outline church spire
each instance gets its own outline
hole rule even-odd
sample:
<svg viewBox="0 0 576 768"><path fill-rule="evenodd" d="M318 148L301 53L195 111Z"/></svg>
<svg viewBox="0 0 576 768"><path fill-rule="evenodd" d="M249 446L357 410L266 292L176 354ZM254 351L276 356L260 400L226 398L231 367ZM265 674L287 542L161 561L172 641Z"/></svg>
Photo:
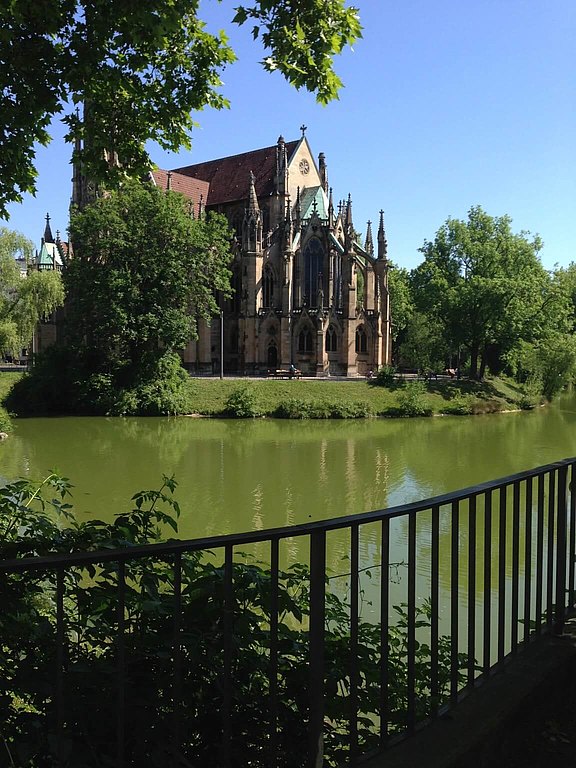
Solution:
<svg viewBox="0 0 576 768"><path fill-rule="evenodd" d="M378 260L387 260L387 242L385 233L384 222L384 212L382 209L380 212L380 220L378 234Z"/></svg>
<svg viewBox="0 0 576 768"><path fill-rule="evenodd" d="M245 210L242 231L243 229L243 247L246 252L260 252L262 249L262 220L261 213L257 197L255 183L255 177L252 171L250 171L249 183L248 204Z"/></svg>
<svg viewBox="0 0 576 768"><path fill-rule="evenodd" d="M330 229L334 226L334 211L333 198L332 189L330 186L329 193L328 216Z"/></svg>
<svg viewBox="0 0 576 768"><path fill-rule="evenodd" d="M46 215L46 222L43 239L43 243L54 243L54 239L52 233L50 225L50 216L48 212Z"/></svg>
<svg viewBox="0 0 576 768"><path fill-rule="evenodd" d="M248 203L248 212L253 213L260 212L256 191L255 184L255 177L254 173L250 170L249 196Z"/></svg>
<svg viewBox="0 0 576 768"><path fill-rule="evenodd" d="M370 256L374 256L374 245L371 226L371 222L372 221L368 220L367 225L367 230L365 242L365 247L364 245L365 250Z"/></svg>

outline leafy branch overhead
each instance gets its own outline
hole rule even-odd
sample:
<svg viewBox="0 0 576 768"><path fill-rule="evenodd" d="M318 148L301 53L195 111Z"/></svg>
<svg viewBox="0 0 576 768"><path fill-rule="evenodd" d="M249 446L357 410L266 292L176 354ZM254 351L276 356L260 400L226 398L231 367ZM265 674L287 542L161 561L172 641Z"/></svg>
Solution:
<svg viewBox="0 0 576 768"><path fill-rule="evenodd" d="M148 0L139 4L129 0L45 0L40 5L32 0L10 0L0 5L0 64L1 112L4 129L0 136L3 171L0 183L0 216L5 215L8 203L22 200L22 193L36 191L35 144L48 145L50 120L61 114L68 129L67 141L87 140L80 157L90 177L114 185L125 172L136 176L147 170L150 162L143 144L152 139L168 150L190 147L190 130L194 124L192 114L207 106L220 109L229 105L220 91L222 70L236 59L223 30L213 35L198 16L199 0ZM343 0L254 0L253 5L236 8L233 24L254 23L253 35L265 45L264 68L281 72L292 85L315 92L321 104L336 98L341 82L333 70L332 58L362 35L356 8L346 7ZM74 108L82 103L87 107L81 117ZM109 159L120 157L122 169Z"/></svg>

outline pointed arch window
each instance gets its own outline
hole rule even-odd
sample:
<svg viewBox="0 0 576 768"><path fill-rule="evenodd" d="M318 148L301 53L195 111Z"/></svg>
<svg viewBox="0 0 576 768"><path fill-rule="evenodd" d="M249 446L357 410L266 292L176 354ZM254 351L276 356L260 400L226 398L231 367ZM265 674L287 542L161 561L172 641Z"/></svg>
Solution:
<svg viewBox="0 0 576 768"><path fill-rule="evenodd" d="M363 326L359 326L356 331L355 338L355 350L357 354L367 354L367 335L365 330Z"/></svg>
<svg viewBox="0 0 576 768"><path fill-rule="evenodd" d="M274 276L270 265L265 265L262 283L263 293L263 308L270 308L274 306Z"/></svg>
<svg viewBox="0 0 576 768"><path fill-rule="evenodd" d="M298 351L304 353L312 352L312 334L310 328L305 328L300 331L298 338Z"/></svg>
<svg viewBox="0 0 576 768"><path fill-rule="evenodd" d="M304 277L303 294L304 302L307 306L316 307L318 302L318 290L321 279L323 266L324 252L319 239L313 236L308 242L304 251Z"/></svg>
<svg viewBox="0 0 576 768"><path fill-rule="evenodd" d="M278 364L278 352L276 343L273 339L268 343L267 354L267 364L269 368L276 368Z"/></svg>
<svg viewBox="0 0 576 768"><path fill-rule="evenodd" d="M338 338L336 330L331 324L326 331L325 340L325 352L336 352L338 348Z"/></svg>

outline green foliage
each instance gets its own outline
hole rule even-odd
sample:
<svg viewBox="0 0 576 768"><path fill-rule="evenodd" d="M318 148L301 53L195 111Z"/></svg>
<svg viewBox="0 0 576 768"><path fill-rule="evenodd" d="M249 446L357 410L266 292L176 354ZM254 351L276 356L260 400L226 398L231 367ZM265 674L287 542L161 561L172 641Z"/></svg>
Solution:
<svg viewBox="0 0 576 768"><path fill-rule="evenodd" d="M534 335L541 320L539 309L548 306L548 294L549 278L539 261L538 254L542 244L538 237L530 237L527 232L512 233L510 217L491 217L478 206L470 208L467 221L448 219L437 233L433 242L425 242L421 250L425 261L412 273L411 280L414 300L418 309L439 322L446 347L454 353L459 349L470 355L470 376L482 378L490 359L496 368L506 353L520 341Z"/></svg>
<svg viewBox="0 0 576 768"><path fill-rule="evenodd" d="M397 393L397 414L401 416L413 417L426 416L430 416L433 410L426 401L426 385L420 381L411 381L406 383L402 389Z"/></svg>
<svg viewBox="0 0 576 768"><path fill-rule="evenodd" d="M256 396L253 388L249 386L242 386L233 390L228 397L226 403L224 411L225 415L237 418L253 418L260 415L256 402Z"/></svg>
<svg viewBox="0 0 576 768"><path fill-rule="evenodd" d="M84 139L83 150L76 155L90 178L114 188L128 174L138 179L149 172L150 162L144 146L149 139L172 151L191 146L192 115L207 106L220 109L229 104L220 91L222 70L236 58L223 31L210 34L198 14L198 0L150 0L137 6L130 0L44 0L41 8L32 0L18 0L0 5L0 23L3 66L0 75L5 130L0 137L0 154L3 160L0 187L0 216L9 202L22 200L22 192L35 192L35 143L49 144L48 128L53 117L64 113L68 142ZM336 97L341 84L332 67L332 57L362 34L355 8L346 8L343 0L295 0L287 4L256 0L248 6L235 7L235 24L253 23L253 37L260 37L266 51L264 69L280 71L292 85L314 91L322 104ZM79 117L71 107L84 103L85 113Z"/></svg>
<svg viewBox="0 0 576 768"><path fill-rule="evenodd" d="M448 349L442 334L442 327L437 318L424 312L415 311L409 319L403 333L402 340L398 348L397 355L402 364L409 368L413 368L417 370L442 371L445 367L445 361L448 356Z"/></svg>
<svg viewBox="0 0 576 768"><path fill-rule="evenodd" d="M0 432L8 433L12 431L13 429L12 419L7 411L4 407L0 406Z"/></svg>
<svg viewBox="0 0 576 768"><path fill-rule="evenodd" d="M27 347L31 342L34 330L39 321L46 315L50 315L64 301L64 293L60 275L54 271L39 272L35 271L28 274L25 279L21 276L19 267L15 260L16 257L23 258L27 263L33 254L33 245L29 240L19 233L0 227L0 354L19 354L22 347Z"/></svg>
<svg viewBox="0 0 576 768"><path fill-rule="evenodd" d="M20 415L45 414L114 415L118 416L137 415L157 416L187 413L190 407L190 394L188 388L188 375L183 369L178 355L170 352L149 353L143 358L140 370L127 381L125 368L120 366L113 372L93 372L94 360L87 350L73 351L67 348L51 347L38 357L34 369L16 382L6 398L7 407Z"/></svg>
<svg viewBox="0 0 576 768"><path fill-rule="evenodd" d="M113 561L64 569L63 630L65 649L63 677L63 742L57 755L57 723L55 715L57 648L56 574L52 571L0 572L3 601L0 616L0 722L4 764L32 768L55 765L71 768L98 768L115 763L115 723L119 654L125 657L126 765L164 766L170 761L174 696L174 572L172 558L158 559L152 556L125 561L124 620L123 646L118 645L118 563ZM227 603L223 568L214 557L193 552L182 555L180 621L180 734L182 742L178 758L181 765L211 765L222 741L223 675L226 664L225 642L226 614L233 634L230 669L233 679L231 710L232 766L262 768L270 764L268 752L272 574L268 567L245 556L233 564L233 600ZM100 521L78 522L69 503L70 483L53 474L38 486L23 480L0 489L0 558L18 558L83 550L99 550L158 542L165 531L176 531L179 512L173 478L165 477L161 489L134 494L131 510L118 514L111 525ZM294 565L278 574L278 664L279 768L294 768L305 764L309 668L309 571L304 565ZM325 765L342 765L348 758L350 691L350 606L333 592L327 591L325 638L326 704ZM359 744L364 752L379 745L375 722L380 705L381 627L361 619L358 628L359 687ZM448 699L451 662L450 638L441 636L438 648L439 698L434 703L430 692L431 654L426 639L430 631L431 606L425 601L416 612L416 714L420 720ZM392 734L406 729L408 613L405 606L398 606L388 634L387 674L389 727ZM462 674L467 662L462 654L457 661Z"/></svg>
<svg viewBox="0 0 576 768"><path fill-rule="evenodd" d="M526 343L520 346L515 352L513 364L515 369L515 374L518 379L527 383L531 398L538 392L549 400L553 399L560 391L573 382L576 375L576 338L571 334L556 333L550 335L538 342L530 344Z"/></svg>
<svg viewBox="0 0 576 768"><path fill-rule="evenodd" d="M298 398L289 398L280 403L272 415L277 418L290 419L351 419L364 418L374 415L370 406L367 402L352 402L344 401L336 403L317 399L309 401Z"/></svg>
<svg viewBox="0 0 576 768"><path fill-rule="evenodd" d="M13 401L16 412L120 414L156 415L186 412L185 373L178 370L176 350L183 348L195 336L197 319L210 319L217 310L215 291L229 295L230 235L226 219L218 214L209 214L206 219L192 220L182 195L162 191L149 184L129 182L119 191L98 200L81 212L72 214L70 231L74 241L74 255L64 272L67 300L64 349L51 353L32 372L31 379L18 386Z"/></svg>
<svg viewBox="0 0 576 768"><path fill-rule="evenodd" d="M396 382L395 376L396 368L390 365L384 365L379 368L375 376L370 381L370 383L379 386L387 387L389 388L394 386Z"/></svg>
<svg viewBox="0 0 576 768"><path fill-rule="evenodd" d="M390 294L391 310L391 315L393 319L392 332L394 343L402 338L406 328L414 311L414 305L410 287L410 274L405 268L401 268L391 263L388 275L388 285Z"/></svg>
<svg viewBox="0 0 576 768"><path fill-rule="evenodd" d="M139 376L143 358L149 351L181 349L195 336L197 318L208 319L216 313L215 291L229 292L230 233L225 217L214 213L201 220L191 219L185 198L176 193L162 191L151 185L133 182L71 216L70 234L74 242L74 256L64 274L67 296L67 344L76 349L88 349L96 359L100 357L102 371L127 363L126 374Z"/></svg>

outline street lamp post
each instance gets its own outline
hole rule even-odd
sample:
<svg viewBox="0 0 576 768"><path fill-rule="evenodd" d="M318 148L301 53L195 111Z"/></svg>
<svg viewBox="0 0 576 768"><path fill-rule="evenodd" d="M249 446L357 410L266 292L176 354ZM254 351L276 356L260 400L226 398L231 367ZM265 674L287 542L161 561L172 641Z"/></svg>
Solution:
<svg viewBox="0 0 576 768"><path fill-rule="evenodd" d="M222 380L224 377L224 312L222 308L220 311L220 379Z"/></svg>

